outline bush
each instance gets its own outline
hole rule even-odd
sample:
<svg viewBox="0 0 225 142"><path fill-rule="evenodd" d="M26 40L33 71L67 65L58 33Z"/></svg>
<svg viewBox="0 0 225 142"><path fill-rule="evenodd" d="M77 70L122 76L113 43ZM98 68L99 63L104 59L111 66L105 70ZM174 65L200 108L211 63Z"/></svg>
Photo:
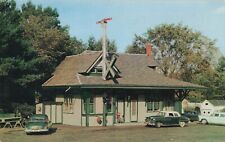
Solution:
<svg viewBox="0 0 225 142"><path fill-rule="evenodd" d="M14 109L14 111L16 114L20 114L23 118L26 118L31 115L35 113L35 106L27 104L28 103L20 104L16 103L12 105Z"/></svg>

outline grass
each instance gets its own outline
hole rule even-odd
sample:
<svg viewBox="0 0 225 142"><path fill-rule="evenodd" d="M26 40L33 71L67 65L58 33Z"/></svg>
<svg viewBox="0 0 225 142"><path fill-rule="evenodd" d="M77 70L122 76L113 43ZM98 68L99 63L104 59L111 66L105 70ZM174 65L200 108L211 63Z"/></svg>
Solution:
<svg viewBox="0 0 225 142"><path fill-rule="evenodd" d="M224 138L225 126L205 125L195 124L191 124L188 126L183 128L177 127L163 127L159 128L140 126L125 126L103 127L91 127L87 128L81 127L76 127L64 125L55 125L56 131L48 134L44 134L26 135L22 128L11 129L0 129L0 142L19 142L23 141L28 142L46 142L44 141L53 142L96 142L145 142L151 141L156 142L224 142Z"/></svg>

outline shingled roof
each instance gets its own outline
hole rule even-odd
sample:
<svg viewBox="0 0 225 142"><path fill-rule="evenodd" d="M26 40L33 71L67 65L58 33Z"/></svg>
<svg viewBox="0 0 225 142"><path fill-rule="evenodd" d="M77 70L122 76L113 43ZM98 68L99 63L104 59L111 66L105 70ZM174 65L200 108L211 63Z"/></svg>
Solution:
<svg viewBox="0 0 225 142"><path fill-rule="evenodd" d="M143 54L118 54L117 62L115 63L116 67L120 70L121 77L113 80L112 79L108 80L103 80L101 76L90 76L92 75L87 76L80 73L85 72L101 55L101 52L93 51L86 51L78 55L68 56L62 61L53 74L54 75L41 86L46 87L76 87L93 88L91 87L98 88L104 88L108 87L113 88L124 88L128 87L137 88L146 88L177 89L183 89L187 88L190 89L201 88L205 88L199 85L186 82L166 77L161 74L157 73L152 67L157 66L157 63L150 57Z"/></svg>
<svg viewBox="0 0 225 142"><path fill-rule="evenodd" d="M225 106L225 100L208 100L209 102L215 106Z"/></svg>

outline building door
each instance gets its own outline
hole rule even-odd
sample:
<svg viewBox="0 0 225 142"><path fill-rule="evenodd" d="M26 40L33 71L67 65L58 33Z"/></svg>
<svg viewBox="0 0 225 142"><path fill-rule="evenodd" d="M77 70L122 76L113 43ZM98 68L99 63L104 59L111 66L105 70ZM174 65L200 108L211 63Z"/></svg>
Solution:
<svg viewBox="0 0 225 142"><path fill-rule="evenodd" d="M62 114L63 116L62 111L62 104L57 104L54 103L50 104L44 104L44 114L46 114L51 122L54 123L62 123Z"/></svg>
<svg viewBox="0 0 225 142"><path fill-rule="evenodd" d="M45 104L44 107L44 114L46 114L47 115L49 120L51 120L52 117L51 112L51 105L47 104Z"/></svg>
<svg viewBox="0 0 225 142"><path fill-rule="evenodd" d="M131 122L136 122L137 121L138 113L138 105L137 98L131 98Z"/></svg>
<svg viewBox="0 0 225 142"><path fill-rule="evenodd" d="M55 122L58 123L62 123L62 116L63 118L62 109L62 105L58 104L56 106L56 118Z"/></svg>
<svg viewBox="0 0 225 142"><path fill-rule="evenodd" d="M53 104L51 106L51 121L52 123L56 123L56 118L57 116L56 113L57 115L56 110L56 106L57 105Z"/></svg>
<svg viewBox="0 0 225 142"><path fill-rule="evenodd" d="M121 123L125 122L125 118L124 120L125 116L124 118L125 112L125 104L124 99L118 99L117 106L117 113L116 118L117 122L116 120L117 123Z"/></svg>

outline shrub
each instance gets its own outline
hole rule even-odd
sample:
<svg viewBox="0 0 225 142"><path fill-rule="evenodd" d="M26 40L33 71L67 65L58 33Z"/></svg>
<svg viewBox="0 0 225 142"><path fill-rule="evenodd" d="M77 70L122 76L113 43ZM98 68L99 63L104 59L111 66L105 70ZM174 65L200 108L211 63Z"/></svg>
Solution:
<svg viewBox="0 0 225 142"><path fill-rule="evenodd" d="M14 111L16 114L20 114L23 118L26 118L31 115L35 113L35 106L27 104L28 103L20 104L16 103L14 104L13 105Z"/></svg>

